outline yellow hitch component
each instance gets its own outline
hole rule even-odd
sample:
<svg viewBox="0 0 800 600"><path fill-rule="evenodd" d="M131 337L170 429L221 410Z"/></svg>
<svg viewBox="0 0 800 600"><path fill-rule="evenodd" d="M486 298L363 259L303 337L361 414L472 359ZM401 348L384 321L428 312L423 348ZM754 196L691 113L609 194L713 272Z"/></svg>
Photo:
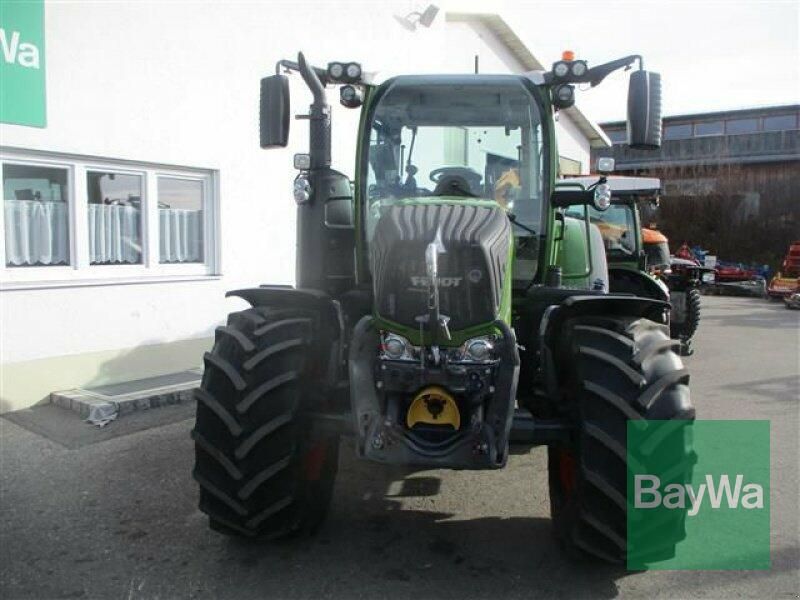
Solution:
<svg viewBox="0 0 800 600"><path fill-rule="evenodd" d="M430 386L420 391L413 400L407 412L407 428L413 428L416 424L421 423L436 425L449 425L457 431L460 427L460 413L453 397L442 387Z"/></svg>

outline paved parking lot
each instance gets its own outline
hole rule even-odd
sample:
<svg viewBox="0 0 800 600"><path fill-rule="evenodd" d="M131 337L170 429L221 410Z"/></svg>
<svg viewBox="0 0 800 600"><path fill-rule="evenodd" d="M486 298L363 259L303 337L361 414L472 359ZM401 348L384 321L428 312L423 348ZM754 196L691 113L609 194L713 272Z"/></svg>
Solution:
<svg viewBox="0 0 800 600"><path fill-rule="evenodd" d="M404 471L355 462L349 445L345 446L330 519L316 537L272 545L236 542L211 532L196 505L196 487L190 476L193 459L189 430L193 424L187 407L168 407L110 425L121 435L91 438L95 430L85 429L74 435L69 448L0 418L0 510L0 596L7 598L381 598L681 597L798 597L800 586L798 508L800 314L763 300L707 297L695 355L686 361L692 373L692 392L699 418L770 419L772 424L772 567L771 571L669 572L630 573L601 564L576 565L565 559L551 539L544 448L512 457L508 469L497 472ZM156 417L172 423L143 430Z"/></svg>

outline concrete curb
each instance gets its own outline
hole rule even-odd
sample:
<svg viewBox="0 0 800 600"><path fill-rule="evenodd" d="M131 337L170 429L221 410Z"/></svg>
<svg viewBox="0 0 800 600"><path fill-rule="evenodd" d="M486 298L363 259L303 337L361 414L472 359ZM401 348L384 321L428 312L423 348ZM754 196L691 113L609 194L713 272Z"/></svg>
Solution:
<svg viewBox="0 0 800 600"><path fill-rule="evenodd" d="M88 418L93 407L100 408L115 408L119 418L137 411L147 410L169 405L180 404L193 400L193 391L199 386L199 381L144 390L124 395L108 396L82 389L77 389L55 392L51 393L50 398L51 403L75 412L83 419Z"/></svg>

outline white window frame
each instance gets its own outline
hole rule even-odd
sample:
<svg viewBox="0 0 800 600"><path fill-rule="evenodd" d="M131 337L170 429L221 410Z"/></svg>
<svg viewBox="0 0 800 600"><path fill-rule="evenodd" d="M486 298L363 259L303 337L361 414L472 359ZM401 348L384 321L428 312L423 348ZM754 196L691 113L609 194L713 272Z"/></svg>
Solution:
<svg viewBox="0 0 800 600"><path fill-rule="evenodd" d="M6 263L4 210L0 212L0 229L3 233L3 241L0 245L0 289L120 284L220 278L220 268L218 172L214 170L182 167L161 164L63 154L0 148L0 170L4 164L17 164L67 169L70 265L60 266L25 266L9 267ZM142 264L91 265L89 251L87 175L88 171L95 171L137 175L142 178L141 232L142 236ZM159 242L158 177L168 177L202 182L203 198L203 263L161 263Z"/></svg>

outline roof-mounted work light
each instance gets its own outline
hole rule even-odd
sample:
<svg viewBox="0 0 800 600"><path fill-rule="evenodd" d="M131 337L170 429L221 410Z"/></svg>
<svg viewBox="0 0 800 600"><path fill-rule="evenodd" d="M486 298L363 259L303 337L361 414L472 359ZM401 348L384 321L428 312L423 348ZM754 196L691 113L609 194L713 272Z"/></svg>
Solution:
<svg viewBox="0 0 800 600"><path fill-rule="evenodd" d="M328 64L327 71L328 78L331 82L338 83L358 83L362 75L362 69L360 64L356 62L350 62L346 63L340 62L332 62Z"/></svg>
<svg viewBox="0 0 800 600"><path fill-rule="evenodd" d="M588 70L588 65L586 61L582 60L575 60L575 55L573 51L567 50L562 53L562 60L553 63L552 72L554 81L575 82L585 76Z"/></svg>

